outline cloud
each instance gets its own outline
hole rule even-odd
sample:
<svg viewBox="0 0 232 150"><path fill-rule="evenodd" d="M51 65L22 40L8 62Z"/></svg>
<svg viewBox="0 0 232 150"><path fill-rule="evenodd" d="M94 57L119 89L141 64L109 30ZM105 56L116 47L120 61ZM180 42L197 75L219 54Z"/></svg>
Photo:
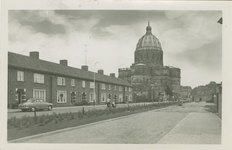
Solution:
<svg viewBox="0 0 232 150"><path fill-rule="evenodd" d="M186 11L178 11L175 10L171 11L165 11L165 14L167 18L172 20L180 17L186 13L188 12Z"/></svg>
<svg viewBox="0 0 232 150"><path fill-rule="evenodd" d="M173 13L173 11L166 13L168 19L169 18L174 19L174 18L182 22L183 26L180 28L171 28L163 33L161 37L163 48L164 50L168 52L177 53L182 52L188 50L194 50L203 46L216 40L220 37L221 33L221 27L217 23L218 18L220 17L220 13L217 12L219 11L211 12L181 12Z"/></svg>
<svg viewBox="0 0 232 150"><path fill-rule="evenodd" d="M85 45L87 44L87 62L90 70L93 71L95 62L99 62L101 65L96 66L95 70L102 68L106 74L118 72L118 68L123 68L130 67L134 61L134 53L138 40L146 33L147 20L144 21L144 15L140 13L139 18L135 17L133 12L130 12L130 20L127 22L125 17L121 22L119 16L127 12L121 12L117 17L116 21L111 16L118 11L113 12L108 15L102 12L94 11L87 11L87 14L81 11L60 12L54 11L38 11L27 14L28 11L15 11L9 13L9 51L15 52L21 54L28 55L30 51L40 51L40 59L58 63L60 59L67 59L69 66L80 68L85 62ZM151 19L152 31L155 36L160 40L164 53L164 64L178 67L182 69L182 83L186 85L194 85L200 83L196 81L192 82L188 73L193 74L195 73L197 78L207 81L209 77L215 77L211 72L217 72L218 77L217 79L221 78L220 71L220 65L214 68L216 70L206 69L210 64L219 54L208 50L213 50L215 46L219 49L218 43L221 39L221 25L217 23L218 17L222 14L218 11L214 11L208 12L207 11L199 12L185 11L187 12L177 12L176 14L170 13L169 16L164 16L162 12L159 12L158 19L154 18ZM43 21L49 22L51 28L57 25L62 26L66 32L58 32L54 34L45 31L41 33L36 26L40 26ZM156 16L151 13L150 16ZM24 15L23 18L19 16Z"/></svg>

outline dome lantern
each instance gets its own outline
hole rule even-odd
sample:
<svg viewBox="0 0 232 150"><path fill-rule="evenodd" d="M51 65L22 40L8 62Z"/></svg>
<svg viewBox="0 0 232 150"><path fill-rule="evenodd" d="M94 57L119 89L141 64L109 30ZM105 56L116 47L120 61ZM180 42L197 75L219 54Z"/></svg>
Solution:
<svg viewBox="0 0 232 150"><path fill-rule="evenodd" d="M152 28L150 26L150 22L148 20L148 26L146 28L146 35L152 34L151 31Z"/></svg>

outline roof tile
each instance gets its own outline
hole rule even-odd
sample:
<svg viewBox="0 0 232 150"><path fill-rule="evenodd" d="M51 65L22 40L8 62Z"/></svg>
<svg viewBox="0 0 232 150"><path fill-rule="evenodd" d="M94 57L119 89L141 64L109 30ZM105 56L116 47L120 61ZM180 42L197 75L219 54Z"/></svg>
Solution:
<svg viewBox="0 0 232 150"><path fill-rule="evenodd" d="M73 77L80 78L88 80L93 80L94 76L94 72L89 71L85 71L80 69L68 66L65 66L55 63L39 59L37 59L27 56L14 53L10 52L8 52L8 66L14 67L18 67L36 71L40 72L44 72L54 74ZM95 74L95 80L97 81L114 84L120 85L131 86L128 82L119 78L109 76L96 73Z"/></svg>

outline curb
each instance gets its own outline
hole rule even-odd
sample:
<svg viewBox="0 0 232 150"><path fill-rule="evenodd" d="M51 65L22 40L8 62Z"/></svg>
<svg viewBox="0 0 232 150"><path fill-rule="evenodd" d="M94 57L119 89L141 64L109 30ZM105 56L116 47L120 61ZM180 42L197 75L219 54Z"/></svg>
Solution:
<svg viewBox="0 0 232 150"><path fill-rule="evenodd" d="M160 110L170 107L172 107L177 106L175 105L173 106L168 106L164 108L161 108L153 110L149 110L144 112L133 114L128 115L114 118L104 120L91 123L87 124L74 127L71 127L63 129L53 131L39 134L25 137L21 138L8 141L8 143L19 143L24 142L30 139L33 139L49 135L51 135L66 131L73 130L86 127L98 124L107 122L117 120L126 118L131 117L136 115L140 115L141 113L152 112L152 111L155 112L156 110Z"/></svg>

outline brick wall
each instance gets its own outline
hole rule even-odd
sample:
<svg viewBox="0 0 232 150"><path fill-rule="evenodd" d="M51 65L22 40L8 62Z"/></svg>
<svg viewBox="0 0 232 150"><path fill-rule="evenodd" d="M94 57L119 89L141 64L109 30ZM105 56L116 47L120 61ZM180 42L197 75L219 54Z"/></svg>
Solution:
<svg viewBox="0 0 232 150"><path fill-rule="evenodd" d="M17 96L17 89L20 89L25 90L25 99L32 98L33 96L33 90L37 89L38 90L42 90L46 91L46 96L45 100L54 104L55 108L57 106L69 106L73 105L72 101L71 100L71 92L74 92L76 95L76 100L75 102L77 103L82 101L82 93L85 92L86 94L86 101L90 103L90 93L94 93L94 89L90 87L90 82L93 82L93 80L86 80L75 78L57 75L53 74L49 74L40 72L36 72L28 70L17 68L15 68L9 67L8 72L9 70L8 77L8 106L15 105L17 106L19 102L17 100L16 102ZM102 89L102 84L103 83L97 82L96 83L96 87L95 87L97 102L99 102L95 104L105 104L106 98L104 102L101 100L102 96L101 97L102 93L105 93L107 99L109 94L111 94L111 97L116 94L117 96L116 102L119 102L119 94L122 95L122 101L125 101L125 95L132 95L132 90L130 93L129 91L125 92L125 87L121 85L121 91L119 91L119 85L116 85L116 92L115 89L115 85L111 84L111 89L109 89L109 83L104 83L103 84L105 84L105 89ZM34 73L43 74L44 76L44 83L34 83ZM61 104L60 98L58 102L58 91L61 92L66 92L66 99L63 104L62 102ZM24 73L24 81L17 81L17 71L23 71ZM65 78L65 85L58 85L57 77L61 77ZM71 80L74 79L75 81L75 86L71 86ZM82 81L85 81L85 88L82 87Z"/></svg>

